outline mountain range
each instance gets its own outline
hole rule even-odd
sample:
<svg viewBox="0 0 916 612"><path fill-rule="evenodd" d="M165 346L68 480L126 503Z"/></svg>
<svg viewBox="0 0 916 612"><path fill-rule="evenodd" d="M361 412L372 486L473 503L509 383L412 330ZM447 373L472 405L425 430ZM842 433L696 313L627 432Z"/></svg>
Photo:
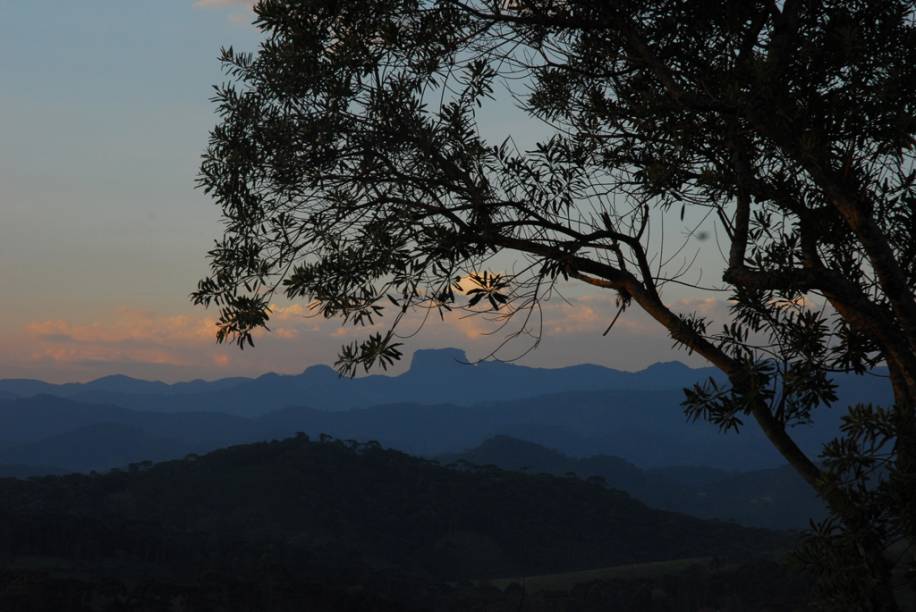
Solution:
<svg viewBox="0 0 916 612"><path fill-rule="evenodd" d="M398 376L373 375L354 379L343 378L327 365L315 365L296 375L265 374L256 378L229 378L212 381L197 380L173 384L114 375L83 383L52 384L32 379L0 379L0 398L48 395L97 404L110 404L132 409L162 412L208 411L255 417L285 407L305 405L318 410L341 411L389 403L404 403L469 405L483 402L515 400L560 392L616 389L637 390L677 389L716 374L713 368L692 369L678 362L659 363L639 372L628 372L588 364L559 368L536 368L495 361L470 363L463 351L456 349L416 350L408 371Z"/></svg>
<svg viewBox="0 0 916 612"><path fill-rule="evenodd" d="M610 486L627 492L651 506L766 527L801 527L823 511L821 505L772 448L752 420L738 433L722 433L707 423L686 421L681 408L682 388L716 374L713 369L692 369L676 362L657 364L639 372L623 372L592 365L548 369L490 362L469 366L462 351L446 349L416 352L410 370L398 376L370 376L354 379L339 378L329 367L315 366L298 375L276 375L171 384L112 376L81 384L55 385L33 380L0 380L0 476L30 477L39 474L98 471L204 453L227 446L288 437L301 432L317 438L324 433L344 440L371 441L418 456L519 469L523 467L560 475L568 472L604 478ZM888 402L888 390L879 376L840 377L837 406L820 409L812 424L794 428L792 433L803 449L816 458L822 444L837 435L845 405L855 402Z"/></svg>
<svg viewBox="0 0 916 612"><path fill-rule="evenodd" d="M451 610L476 609L467 602L509 602L489 609L520 609L514 595L477 579L582 571L592 598L606 609L644 609L660 587L681 601L757 605L785 587L795 574L778 562L798 538L792 531L825 514L822 505L749 420L736 435L685 418L681 406L684 387L718 375L712 368L693 369L676 362L656 364L637 373L591 365L547 369L492 362L470 365L462 351L417 351L407 373L344 379L325 366L314 366L297 375L271 375L169 384L117 376L61 385L26 379L0 380L0 607L14 609L19 596L54 599L56 609L75 609L73 602L114 596L128 608L144 601L155 609L196 601L206 609L280 609L270 602L348 602L349 609L399 610L452 598ZM838 378L837 406L817 410L813 423L792 429L797 442L813 456L838 432L845 404L890 401L882 371L872 376ZM587 577L605 567L675 560L712 567L708 573L597 582ZM558 609L569 609L583 594L576 585ZM807 583L803 580L788 589L803 598ZM370 591L389 604L366 606Z"/></svg>
<svg viewBox="0 0 916 612"><path fill-rule="evenodd" d="M86 383L57 385L26 379L0 380L0 464L37 464L65 469L103 469L142 459L158 460L236 443L287 436L299 431L362 440L375 439L388 446L421 455L461 452L494 435L504 434L543 444L574 456L611 454L646 467L686 465L751 469L778 467L782 462L752 421L739 434L722 434L705 423L687 423L680 407L683 387L716 375L714 368L692 369L676 362L656 364L639 372L624 372L594 365L549 369L494 362L469 365L463 352L453 349L416 351L409 370L398 376L339 377L327 366L313 366L299 375L268 374L254 379L238 378L171 384L113 375ZM813 424L792 430L802 447L813 454L837 432L844 405L858 401L889 402L887 386L879 376L844 377L838 380L840 400L834 408L819 410Z"/></svg>

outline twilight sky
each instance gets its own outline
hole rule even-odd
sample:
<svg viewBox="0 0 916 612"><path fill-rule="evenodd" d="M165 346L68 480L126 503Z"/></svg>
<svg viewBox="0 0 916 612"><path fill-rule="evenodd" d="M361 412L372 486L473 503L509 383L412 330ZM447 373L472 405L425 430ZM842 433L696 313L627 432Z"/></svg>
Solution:
<svg viewBox="0 0 916 612"><path fill-rule="evenodd" d="M303 304L277 304L272 333L250 351L214 344L213 313L191 306L187 296L206 271L205 252L220 231L218 209L193 187L199 158L215 119L210 103L211 85L223 80L216 57L221 45L255 51L259 35L250 24L252 2L241 0L156 0L148 3L117 0L0 0L0 126L0 378L31 377L54 381L80 381L114 373L171 381L267 372L298 372L315 363L332 363L341 343L354 333L329 322L305 318ZM548 303L544 342L521 363L548 367L587 362L633 370L660 360L678 359L700 365L677 350L659 327L633 309L606 338L601 335L614 313L614 295L571 289L570 304ZM489 326L475 319L431 323L407 348L454 346L466 349L471 358L481 357L494 348L498 338L481 335ZM723 311L724 303L675 289L666 295L681 310ZM483 129L506 130L521 125L513 114L497 114L483 121Z"/></svg>

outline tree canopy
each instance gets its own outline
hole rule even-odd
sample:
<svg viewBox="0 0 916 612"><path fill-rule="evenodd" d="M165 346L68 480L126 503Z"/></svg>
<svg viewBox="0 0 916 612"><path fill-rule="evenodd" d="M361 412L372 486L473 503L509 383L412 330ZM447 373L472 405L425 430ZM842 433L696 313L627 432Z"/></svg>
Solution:
<svg viewBox="0 0 916 612"><path fill-rule="evenodd" d="M390 327L342 349L338 366L346 375L400 358L398 325L413 309L491 311L505 323L508 335L537 334L539 305L561 283L583 283L617 293L618 317L630 305L644 310L682 346L720 368L731 382L726 389L709 382L685 391L686 414L735 430L752 417L780 452L828 501L835 518L814 530L805 552L821 569L823 592L866 609L896 609L889 546L914 542L916 515L916 10L910 0L590 0L260 0L255 11L265 38L256 55L224 49L221 59L231 81L215 89L219 117L202 164L200 183L222 209L226 231L210 253L211 273L192 296L196 302L220 307L218 339L251 344L253 330L267 326L274 293L309 301L319 315L358 325L387 321ZM667 267L652 229L662 218L713 218L725 269L718 289L728 290L731 318L723 326L696 313L676 311L664 296L669 284L689 282L683 270ZM816 409L835 400L832 372L868 373L886 366L896 404L850 406L842 434L817 461L799 451L789 427L816 417ZM539 125L546 135L534 146L488 141L477 123L490 104L504 104L508 91L516 113ZM492 268L496 254L513 254L519 263L511 272Z"/></svg>

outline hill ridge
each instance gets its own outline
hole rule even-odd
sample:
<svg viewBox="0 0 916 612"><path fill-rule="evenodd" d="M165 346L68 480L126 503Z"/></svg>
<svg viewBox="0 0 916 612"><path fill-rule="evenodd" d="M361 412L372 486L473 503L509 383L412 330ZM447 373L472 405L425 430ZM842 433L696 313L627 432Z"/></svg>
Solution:
<svg viewBox="0 0 916 612"><path fill-rule="evenodd" d="M740 558L765 551L787 541L783 535L649 508L624 493L568 478L527 475L498 470L455 470L372 443L348 443L325 436L317 440L303 436L231 447L182 459L101 475L49 476L28 481L0 480L0 514L5 518L8 538L0 538L0 558L3 546L58 546L43 540L29 540L28 526L51 516L65 524L77 521L127 533L147 525L151 529L276 547L290 558L317 558L327 567L359 572L392 565L444 579L544 573L709 554ZM132 543L144 541L135 537L115 539L130 558ZM35 551L46 555L67 557L66 549ZM15 533L8 525L21 525L26 533Z"/></svg>

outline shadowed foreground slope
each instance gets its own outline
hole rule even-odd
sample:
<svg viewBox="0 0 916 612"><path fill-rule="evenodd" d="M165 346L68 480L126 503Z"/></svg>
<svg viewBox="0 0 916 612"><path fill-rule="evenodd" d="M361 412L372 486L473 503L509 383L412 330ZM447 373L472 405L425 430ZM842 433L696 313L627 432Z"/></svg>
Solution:
<svg viewBox="0 0 916 612"><path fill-rule="evenodd" d="M11 526L55 516L60 526L73 520L86 529L130 530L142 538L162 530L248 545L268 545L319 565L371 570L395 566L442 579L541 573L702 555L747 556L783 541L774 533L653 510L625 494L574 479L524 475L498 470L459 471L372 445L348 445L340 441L310 442L303 437L276 442L233 447L201 457L164 463L142 471L0 481L0 509L7 517L1 541L7 555L21 547L38 547L30 553L65 557L85 548L76 530L48 542L29 541L28 530ZM141 556L125 538L123 552Z"/></svg>
<svg viewBox="0 0 916 612"><path fill-rule="evenodd" d="M806 529L812 519L823 520L827 512L822 501L791 467L742 472L731 472L712 468L681 466L657 469L643 469L616 456L600 455L578 458L569 456L541 445L507 436L496 436L463 453L439 456L439 460L445 463L488 465L503 469L601 479L610 487L624 491L651 507L685 513L696 517L726 519L747 526L775 529Z"/></svg>
<svg viewBox="0 0 916 612"><path fill-rule="evenodd" d="M626 494L575 479L525 475L493 469L455 470L373 445L359 445L330 440L315 442L303 437L242 446L126 472L0 481L0 561L13 572L52 567L56 578L69 572L113 581L158 580L165 585L197 579L204 573L232 581L278 572L293 582L323 580L341 584L390 589L396 583L432 585L461 579L541 574L667 559L704 556L743 561L788 543L780 534L649 509Z"/></svg>

